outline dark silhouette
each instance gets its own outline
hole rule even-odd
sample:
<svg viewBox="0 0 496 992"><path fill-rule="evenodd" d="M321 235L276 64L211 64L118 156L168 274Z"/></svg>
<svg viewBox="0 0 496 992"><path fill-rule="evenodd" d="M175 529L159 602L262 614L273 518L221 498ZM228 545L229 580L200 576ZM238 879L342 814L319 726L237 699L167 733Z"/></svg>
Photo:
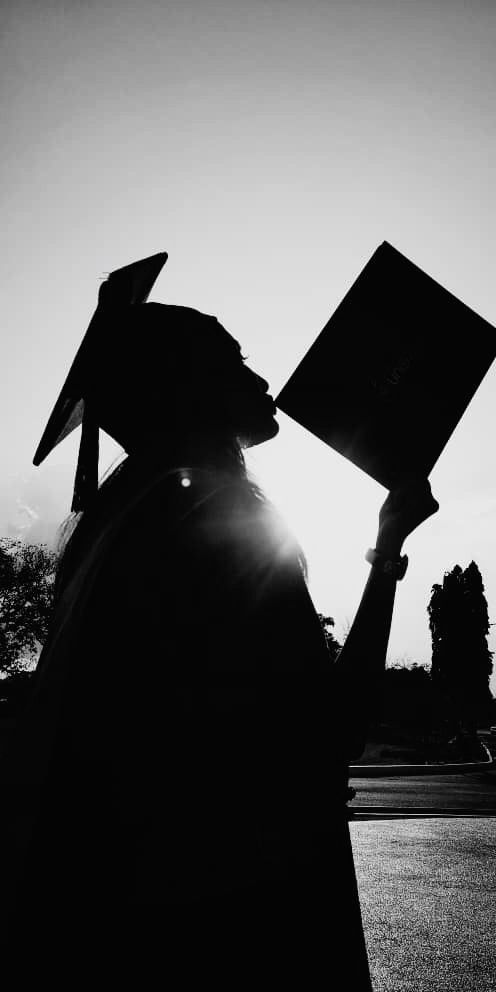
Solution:
<svg viewBox="0 0 496 992"><path fill-rule="evenodd" d="M492 698L489 683L493 665L491 652L488 647L489 622L488 607L481 575L476 563L472 561L465 570L458 565L444 575L442 584L434 584L428 608L429 622L432 639L432 677L434 685L452 707L454 714L468 732L474 734L478 723L490 721L491 702Z"/></svg>
<svg viewBox="0 0 496 992"><path fill-rule="evenodd" d="M413 730L427 735L437 715L433 712L434 702L430 672L423 666L414 663L409 666L397 665L387 668L384 674L381 705L381 721L390 725L394 724L406 731Z"/></svg>
<svg viewBox="0 0 496 992"><path fill-rule="evenodd" d="M346 814L347 761L363 747L365 716L384 664L402 543L407 534L438 508L424 480L390 494L380 514L376 559L355 621L334 665L305 583L303 555L271 506L246 473L242 448L271 439L278 429L267 383L244 363L239 345L214 318L186 308L155 304L118 306L115 299L91 328L43 439L46 454L64 432L63 417L84 423L75 504L82 509L72 523L57 577L55 615L12 760L13 778L22 783L14 877L15 920L28 938L56 933L58 945L91 957L95 948L155 956L169 976L174 966L224 988L279 986L292 979L313 989L321 980L361 991L370 987ZM94 483L99 426L124 446L128 456L97 491Z"/></svg>
<svg viewBox="0 0 496 992"><path fill-rule="evenodd" d="M390 490L402 484L408 476L428 477L451 435L496 356L496 329L454 296L391 245L384 241L376 250L276 399L278 407Z"/></svg>
<svg viewBox="0 0 496 992"><path fill-rule="evenodd" d="M342 646L334 635L334 630L335 622L333 617L328 616L318 613L319 621L320 621L328 651L332 661L335 661L342 647Z"/></svg>
<svg viewBox="0 0 496 992"><path fill-rule="evenodd" d="M375 725L370 728L368 745L373 741L372 753L386 762L391 759L416 764L427 762L458 760L450 741L456 729L450 726L440 697L433 685L430 670L420 664L412 663L408 665L393 665L385 670L382 681L381 694Z"/></svg>
<svg viewBox="0 0 496 992"><path fill-rule="evenodd" d="M27 661L34 661L46 637L53 611L53 581L56 565L56 555L44 545L30 544L9 538L0 538L0 672L3 676L21 670Z"/></svg>

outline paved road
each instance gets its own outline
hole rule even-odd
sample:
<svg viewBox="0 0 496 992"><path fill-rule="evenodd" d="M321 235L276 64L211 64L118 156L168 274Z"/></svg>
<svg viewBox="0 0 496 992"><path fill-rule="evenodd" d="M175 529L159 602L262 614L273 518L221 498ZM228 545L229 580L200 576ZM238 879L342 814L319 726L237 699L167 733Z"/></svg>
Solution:
<svg viewBox="0 0 496 992"><path fill-rule="evenodd" d="M494 937L496 874L496 827L494 819L438 819L351 822L350 827L374 992L496 992L496 945Z"/></svg>
<svg viewBox="0 0 496 992"><path fill-rule="evenodd" d="M496 813L496 772L466 774L387 778L382 779L352 778L350 783L357 791L357 796L350 805L359 812L360 808L392 806L399 809L409 807L433 808L439 811L454 809L463 809L467 811L474 809Z"/></svg>

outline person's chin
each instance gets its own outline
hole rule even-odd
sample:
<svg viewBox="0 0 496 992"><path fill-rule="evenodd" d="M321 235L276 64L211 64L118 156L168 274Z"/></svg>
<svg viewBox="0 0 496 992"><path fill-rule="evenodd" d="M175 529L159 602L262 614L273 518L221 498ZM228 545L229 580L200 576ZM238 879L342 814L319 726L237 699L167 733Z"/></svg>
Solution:
<svg viewBox="0 0 496 992"><path fill-rule="evenodd" d="M240 438L241 444L243 448L249 448L263 443L275 437L279 431L279 423L272 417L262 423L252 426L249 431Z"/></svg>

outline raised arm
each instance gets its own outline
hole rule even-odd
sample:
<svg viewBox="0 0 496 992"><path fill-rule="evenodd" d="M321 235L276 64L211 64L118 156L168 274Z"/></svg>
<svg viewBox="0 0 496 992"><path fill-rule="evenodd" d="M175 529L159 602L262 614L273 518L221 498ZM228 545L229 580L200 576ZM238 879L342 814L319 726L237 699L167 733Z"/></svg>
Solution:
<svg viewBox="0 0 496 992"><path fill-rule="evenodd" d="M372 565L355 619L336 663L349 734L347 745L349 758L357 758L362 752L365 744L368 725L376 707L382 673L384 669L399 570L396 566L400 559L404 540L419 525L438 510L438 504L432 496L429 481L416 480L390 492L380 511L378 533L375 548L377 555L376 563Z"/></svg>

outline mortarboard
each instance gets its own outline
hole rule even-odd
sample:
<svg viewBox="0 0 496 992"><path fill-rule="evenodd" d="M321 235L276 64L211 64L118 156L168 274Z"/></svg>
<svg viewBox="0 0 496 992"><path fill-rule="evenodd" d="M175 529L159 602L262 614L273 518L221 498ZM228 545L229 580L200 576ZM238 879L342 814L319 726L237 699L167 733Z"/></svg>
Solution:
<svg viewBox="0 0 496 992"><path fill-rule="evenodd" d="M53 449L78 426L83 425L71 510L76 511L83 510L98 488L98 458L99 430L98 423L91 417L91 408L87 401L88 379L88 367L98 360L99 345L103 346L109 328L112 324L112 313L130 305L145 303L152 288L168 256L164 251L112 271L100 287L97 306L49 419L33 459L33 464L39 466Z"/></svg>
<svg viewBox="0 0 496 992"><path fill-rule="evenodd" d="M496 355L496 329L386 242L382 242L276 399L276 406L390 490L412 476L428 476Z"/></svg>

